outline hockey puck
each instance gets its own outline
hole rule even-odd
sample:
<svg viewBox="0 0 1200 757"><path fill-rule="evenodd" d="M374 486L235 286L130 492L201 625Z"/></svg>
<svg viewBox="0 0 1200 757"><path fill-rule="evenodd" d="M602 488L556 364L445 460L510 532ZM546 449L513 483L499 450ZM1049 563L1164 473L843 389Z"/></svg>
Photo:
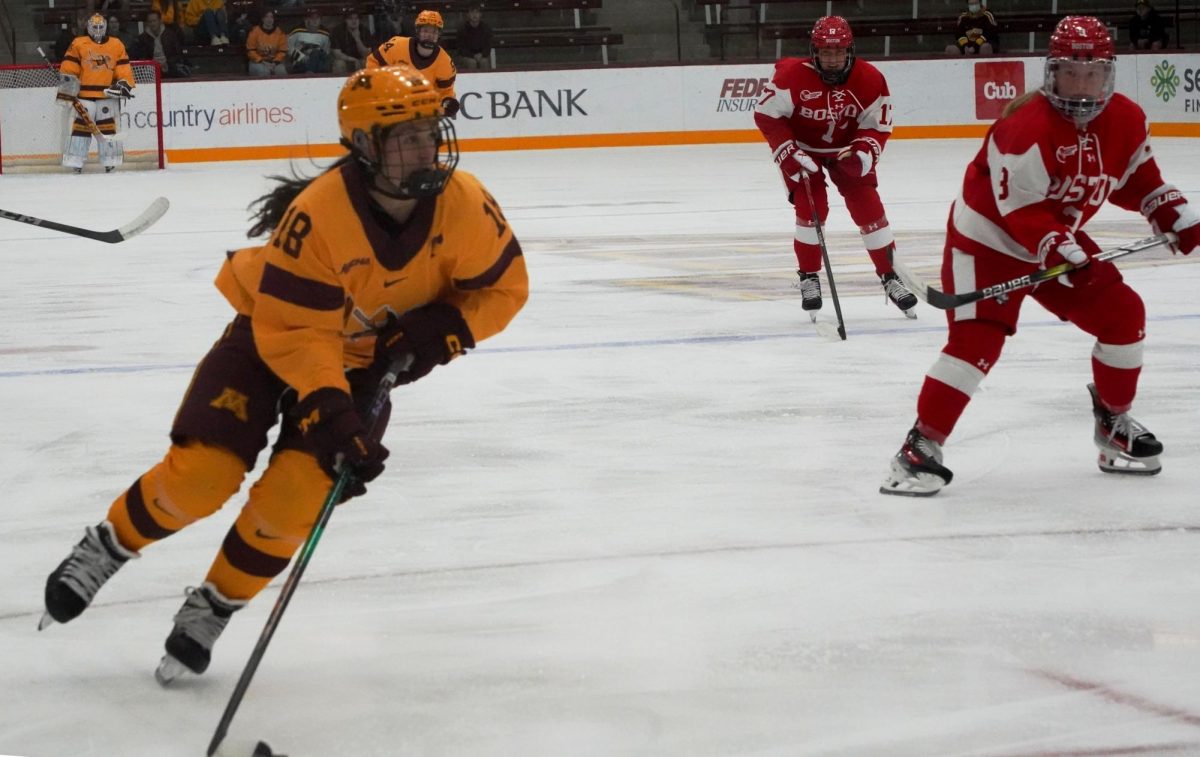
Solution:
<svg viewBox="0 0 1200 757"><path fill-rule="evenodd" d="M255 747L252 757L287 757L284 755L276 754L265 741L259 741Z"/></svg>

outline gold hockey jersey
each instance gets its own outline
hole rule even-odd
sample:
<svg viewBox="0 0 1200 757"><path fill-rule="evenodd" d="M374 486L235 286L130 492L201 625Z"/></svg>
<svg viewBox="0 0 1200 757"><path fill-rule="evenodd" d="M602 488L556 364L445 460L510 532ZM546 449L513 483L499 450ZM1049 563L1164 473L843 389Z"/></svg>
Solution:
<svg viewBox="0 0 1200 757"><path fill-rule="evenodd" d="M60 66L61 73L74 75L80 79L81 87L79 97L83 99L96 100L105 98L104 90L119 80L124 80L132 87L137 85L125 46L119 39L107 35L99 44L86 35L75 37L67 51Z"/></svg>
<svg viewBox="0 0 1200 757"><path fill-rule="evenodd" d="M422 56L417 49L416 38L396 36L374 49L367 57L365 67L369 69L403 62L411 65L418 70L435 85L443 98L448 97L456 98L454 85L456 77L456 69L450 55L439 45L434 56Z"/></svg>
<svg viewBox="0 0 1200 757"><path fill-rule="evenodd" d="M371 206L363 170L351 160L316 178L296 197L266 244L230 252L215 284L239 313L252 316L255 343L264 362L303 397L324 386L350 390L343 371L372 363L376 333L389 317L438 300L458 307L477 343L503 330L528 298L528 279L521 248L496 201L472 174L456 170L441 195L421 200L399 232L387 230Z"/></svg>

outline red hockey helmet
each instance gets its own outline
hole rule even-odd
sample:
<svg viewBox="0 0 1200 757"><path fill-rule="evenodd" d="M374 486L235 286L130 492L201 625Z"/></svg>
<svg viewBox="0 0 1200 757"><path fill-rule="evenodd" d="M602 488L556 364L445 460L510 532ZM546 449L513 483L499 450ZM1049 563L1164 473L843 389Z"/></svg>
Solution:
<svg viewBox="0 0 1200 757"><path fill-rule="evenodd" d="M1051 36L1048 56L1046 61L1043 91L1050 102L1063 115L1074 120L1081 126L1097 116L1112 98L1115 82L1115 47L1105 24L1093 16L1069 16L1062 19Z"/></svg>
<svg viewBox="0 0 1200 757"><path fill-rule="evenodd" d="M849 24L842 16L825 16L817 20L810 35L813 65L826 84L835 85L843 84L848 78L854 61L854 47L853 34ZM845 51L845 61L841 66L830 69L823 66L820 59L820 50Z"/></svg>
<svg viewBox="0 0 1200 757"><path fill-rule="evenodd" d="M1058 23L1050 39L1049 50L1049 57L1082 60L1106 59L1111 60L1115 58L1115 47L1106 25L1097 18L1088 16L1066 16Z"/></svg>

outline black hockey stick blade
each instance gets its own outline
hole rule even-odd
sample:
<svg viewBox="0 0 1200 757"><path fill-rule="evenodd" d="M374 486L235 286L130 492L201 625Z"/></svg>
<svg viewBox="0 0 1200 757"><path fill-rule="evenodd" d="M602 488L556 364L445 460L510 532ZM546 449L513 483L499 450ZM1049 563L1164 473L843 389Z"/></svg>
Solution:
<svg viewBox="0 0 1200 757"><path fill-rule="evenodd" d="M1040 270L971 292L949 294L932 287L922 278L907 268L903 262L893 258L893 265L898 275L908 288L929 305L942 310L951 310L980 300L1000 297L1012 291L1026 288L1071 272L1075 268L1066 263ZM1094 256L1093 260L1102 261L1112 260L1134 253L1177 241L1175 235L1169 233L1146 238L1102 252Z"/></svg>
<svg viewBox="0 0 1200 757"><path fill-rule="evenodd" d="M169 210L169 201L164 197L158 197L139 216L129 223L117 229L109 231L96 231L16 213L0 209L0 218L24 223L102 242L115 244L129 239L143 232L159 220Z"/></svg>

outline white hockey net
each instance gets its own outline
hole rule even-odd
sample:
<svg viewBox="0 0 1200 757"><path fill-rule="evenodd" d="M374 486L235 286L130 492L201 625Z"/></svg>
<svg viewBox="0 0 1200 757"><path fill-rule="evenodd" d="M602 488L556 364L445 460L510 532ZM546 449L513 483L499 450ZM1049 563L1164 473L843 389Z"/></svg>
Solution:
<svg viewBox="0 0 1200 757"><path fill-rule="evenodd" d="M57 105L58 72L44 65L0 66L0 173L50 171L61 167L61 157L74 109ZM161 168L165 166L165 154L163 150L161 78L158 64L153 61L133 61L132 65L135 75L135 97L124 104L118 127L124 133L124 170ZM93 170L96 163L94 139L88 161L88 170Z"/></svg>

